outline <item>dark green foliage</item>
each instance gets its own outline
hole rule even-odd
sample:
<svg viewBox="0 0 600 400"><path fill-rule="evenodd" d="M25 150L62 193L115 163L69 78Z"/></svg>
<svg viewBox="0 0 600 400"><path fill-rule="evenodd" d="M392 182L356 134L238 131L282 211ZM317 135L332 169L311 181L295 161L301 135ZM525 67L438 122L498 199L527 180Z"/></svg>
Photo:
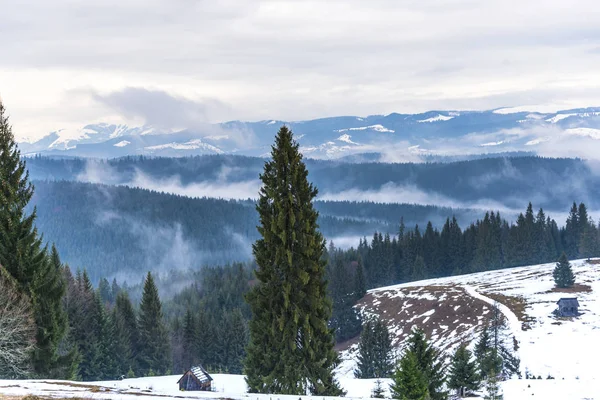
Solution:
<svg viewBox="0 0 600 400"><path fill-rule="evenodd" d="M336 250L332 243L328 252L329 262L327 267L328 277L328 289L332 302L332 314L329 320L329 326L334 329L336 342L341 342L355 337L361 333L361 318L354 308L355 302L363 296L359 296L361 288L356 288L357 281L361 280L357 276L359 269L357 265L353 280L352 278L351 263L346 264L342 253Z"/></svg>
<svg viewBox="0 0 600 400"><path fill-rule="evenodd" d="M150 371L159 375L163 374L169 369L170 363L170 353L168 335L167 329L163 321L162 306L156 286L151 273L148 273L144 286L144 290L140 307L139 320L138 324L140 336L139 337L139 342L141 346L137 355L140 375L144 376L149 376Z"/></svg>
<svg viewBox="0 0 600 400"><path fill-rule="evenodd" d="M215 353L216 359L216 365L220 367L223 371L232 374L242 374L243 366L243 362L246 353L245 348L248 339L248 335L245 321L240 310L238 309L227 314L222 322L217 326L216 349Z"/></svg>
<svg viewBox="0 0 600 400"><path fill-rule="evenodd" d="M325 279L324 240L318 229L317 220L318 214L311 205L318 191L307 179L307 171L296 143L289 128L282 127L277 134L272 151L272 160L265 163L264 173L260 176L263 184L257 208L260 220L258 229L261 237L252 247L258 268L256 272L257 283L247 297L253 313L249 326L250 340L245 366L247 382L251 392L305 395L308 389L314 395L341 396L342 391L333 377L333 370L338 362L338 354L333 350L334 338L333 331L327 326L331 313L331 303L327 296L327 283Z"/></svg>
<svg viewBox="0 0 600 400"><path fill-rule="evenodd" d="M481 383L481 379L477 371L477 367L476 362L472 360L471 352L466 347L466 345L461 345L454 354L449 369L448 388L456 390L459 397L465 397L468 393L478 389Z"/></svg>
<svg viewBox="0 0 600 400"><path fill-rule="evenodd" d="M428 380L426 375L421 369L415 353L409 351L402 357L398 368L394 374L393 379L393 383L390 388L393 399L404 400L428 400L432 398L428 390Z"/></svg>
<svg viewBox="0 0 600 400"><path fill-rule="evenodd" d="M34 193L24 161L22 161L3 105L0 100L0 263L17 282L19 291L30 299L37 329L36 336L36 346L32 353L32 364L35 375L42 377L64 377L65 365L72 361L59 355L58 348L65 334L67 323L66 316L62 308L62 298L65 292L60 259L54 246L49 256L34 225L36 217L36 209L27 215L26 208Z"/></svg>
<svg viewBox="0 0 600 400"><path fill-rule="evenodd" d="M379 319L369 319L363 326L359 344L357 362L357 368L355 372L355 376L360 379L382 378L386 378L392 375L393 371L393 359L391 338L385 322Z"/></svg>
<svg viewBox="0 0 600 400"><path fill-rule="evenodd" d="M355 277L355 288L356 298L361 299L366 293L366 279L364 273L364 269L362 263L362 258L359 254L357 262L357 267Z"/></svg>
<svg viewBox="0 0 600 400"><path fill-rule="evenodd" d="M558 288L565 288L572 287L575 282L575 277L572 270L570 263L565 252L563 252L560 257L553 272L553 275L555 283Z"/></svg>
<svg viewBox="0 0 600 400"><path fill-rule="evenodd" d="M406 353L410 353L414 354L418 368L423 374L427 382L428 395L433 400L443 400L447 398L447 394L443 389L446 380L444 363L441 352L434 348L432 344L428 342L423 331L419 329L415 329L409 338Z"/></svg>

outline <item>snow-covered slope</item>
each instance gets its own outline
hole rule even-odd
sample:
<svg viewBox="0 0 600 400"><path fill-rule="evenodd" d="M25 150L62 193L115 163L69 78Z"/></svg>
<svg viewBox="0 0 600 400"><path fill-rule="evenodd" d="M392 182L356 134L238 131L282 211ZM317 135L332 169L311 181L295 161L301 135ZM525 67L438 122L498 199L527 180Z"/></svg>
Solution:
<svg viewBox="0 0 600 400"><path fill-rule="evenodd" d="M600 338L600 261L571 261L576 278L575 288L559 290L554 288L552 273L555 263L523 267L408 283L369 291L357 306L363 314L377 315L386 320L393 334L395 344L400 346L412 328L418 326L426 330L438 348L450 352L460 343L472 341L481 329L490 310L490 304L497 302L508 321L513 335L518 341L522 370L534 375L546 377L550 374L558 379L597 378L596 363L600 356L600 346L596 345ZM561 318L552 314L560 297L578 297L580 304L580 316L575 318Z"/></svg>
<svg viewBox="0 0 600 400"><path fill-rule="evenodd" d="M496 302L507 319L512 334L517 341L522 370L543 378L539 380L514 379L502 383L505 400L537 399L554 400L600 399L600 377L597 371L597 361L600 357L600 260L571 262L576 278L576 287L565 291L555 291L552 276L554 263L414 282L370 290L357 306L365 314L375 314L387 321L392 332L395 346L400 349L406 336L414 326L424 328L438 348L449 354L459 343L472 341L483 326L491 304ZM173 398L221 398L269 400L297 400L298 396L247 395L243 376L214 374L215 392L179 392L176 383L180 376L170 376L90 383L81 383L58 381L0 381L0 394L19 396L30 394L57 397L78 397L100 399L114 399L149 400L156 397ZM375 381L353 379L355 364L355 345L342 353L343 362L336 373L349 398L369 398ZM560 297L578 297L581 316L573 318L559 318L552 314ZM384 387L388 388L389 380L385 380ZM556 379L546 379L550 375Z"/></svg>

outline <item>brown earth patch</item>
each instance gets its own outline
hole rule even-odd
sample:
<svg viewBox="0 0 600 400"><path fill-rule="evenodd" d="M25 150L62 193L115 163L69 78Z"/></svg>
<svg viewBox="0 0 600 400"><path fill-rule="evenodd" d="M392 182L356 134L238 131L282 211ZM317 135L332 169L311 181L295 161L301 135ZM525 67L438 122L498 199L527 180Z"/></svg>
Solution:
<svg viewBox="0 0 600 400"><path fill-rule="evenodd" d="M544 293L589 293L593 291L590 285L575 283L574 286L567 288L561 288L555 287Z"/></svg>
<svg viewBox="0 0 600 400"><path fill-rule="evenodd" d="M527 330L531 329L531 325L536 319L530 316L526 313L527 304L524 298L520 296L510 296L499 293L492 292L488 293L484 293L484 295L508 307L517 317L521 321L523 330Z"/></svg>
<svg viewBox="0 0 600 400"><path fill-rule="evenodd" d="M355 337L342 342L338 343L335 344L334 349L339 352L344 351L350 348L351 346L360 342L360 334Z"/></svg>
<svg viewBox="0 0 600 400"><path fill-rule="evenodd" d="M469 296L462 287L454 285L411 287L368 293L364 298L360 300L356 307L367 314L376 315L386 321L392 335L395 347L401 347L406 338L410 335L413 325L423 329L428 337L433 339L441 350L445 350L454 345L466 340L474 339L467 333L476 329L483 324L483 320L490 311L489 305L483 301Z"/></svg>
<svg viewBox="0 0 600 400"><path fill-rule="evenodd" d="M600 259L593 259L595 260L590 260L586 262L589 264L596 265L600 265Z"/></svg>

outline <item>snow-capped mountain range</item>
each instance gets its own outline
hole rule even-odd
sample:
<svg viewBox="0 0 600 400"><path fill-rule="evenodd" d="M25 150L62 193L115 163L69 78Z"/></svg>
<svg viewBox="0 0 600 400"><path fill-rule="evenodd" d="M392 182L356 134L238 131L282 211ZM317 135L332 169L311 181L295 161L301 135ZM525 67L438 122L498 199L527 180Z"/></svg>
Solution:
<svg viewBox="0 0 600 400"><path fill-rule="evenodd" d="M285 121L269 120L254 122L232 121L191 130L168 131L148 126L130 127L124 125L104 124L87 125L79 130L57 130L34 142L23 142L19 144L24 154L39 154L109 158L130 155L165 156L183 156L203 154L234 154L261 156L268 154L274 136L279 126L285 124L293 130L304 154L314 158L335 158L361 153L383 153L396 152L411 156L473 154L522 151L534 153L554 142L568 140L600 140L600 107L544 113L500 109L485 111L434 111L418 114L404 114L374 115L366 117L344 116L302 121Z"/></svg>

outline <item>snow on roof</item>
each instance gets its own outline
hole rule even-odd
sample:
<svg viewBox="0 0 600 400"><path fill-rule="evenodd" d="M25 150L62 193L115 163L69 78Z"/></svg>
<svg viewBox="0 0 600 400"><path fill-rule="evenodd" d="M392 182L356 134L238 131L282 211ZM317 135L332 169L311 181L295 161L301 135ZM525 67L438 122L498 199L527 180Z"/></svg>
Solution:
<svg viewBox="0 0 600 400"><path fill-rule="evenodd" d="M187 372L191 372L201 383L205 383L211 381L213 381L213 379L207 371L200 365L198 366L193 367Z"/></svg>

